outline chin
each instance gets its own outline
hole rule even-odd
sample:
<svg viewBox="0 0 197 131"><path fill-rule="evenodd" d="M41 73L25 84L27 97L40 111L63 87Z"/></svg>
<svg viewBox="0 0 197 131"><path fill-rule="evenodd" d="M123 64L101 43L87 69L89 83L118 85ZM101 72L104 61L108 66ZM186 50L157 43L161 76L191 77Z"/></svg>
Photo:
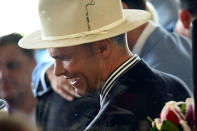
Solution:
<svg viewBox="0 0 197 131"><path fill-rule="evenodd" d="M76 90L75 89L77 97L81 97L86 96L91 93L88 92L83 90L84 91Z"/></svg>
<svg viewBox="0 0 197 131"><path fill-rule="evenodd" d="M76 92L77 97L82 97L87 95L87 93L81 92Z"/></svg>

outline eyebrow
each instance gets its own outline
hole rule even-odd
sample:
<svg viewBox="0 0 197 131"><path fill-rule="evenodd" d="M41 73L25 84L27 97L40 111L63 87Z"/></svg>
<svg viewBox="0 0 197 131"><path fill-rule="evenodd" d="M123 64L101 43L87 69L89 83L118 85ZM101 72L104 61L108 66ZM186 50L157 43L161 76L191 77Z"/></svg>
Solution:
<svg viewBox="0 0 197 131"><path fill-rule="evenodd" d="M55 59L62 59L71 58L71 56L69 55L66 56L64 55L60 56L50 56L53 57Z"/></svg>
<svg viewBox="0 0 197 131"><path fill-rule="evenodd" d="M61 59L63 57L59 56L51 56L52 58L57 59Z"/></svg>

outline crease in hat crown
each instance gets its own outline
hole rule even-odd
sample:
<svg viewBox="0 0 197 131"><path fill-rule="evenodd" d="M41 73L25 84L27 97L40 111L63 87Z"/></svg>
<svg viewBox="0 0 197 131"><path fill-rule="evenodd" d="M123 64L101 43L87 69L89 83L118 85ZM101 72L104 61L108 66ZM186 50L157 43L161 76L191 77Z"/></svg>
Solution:
<svg viewBox="0 0 197 131"><path fill-rule="evenodd" d="M149 20L151 16L147 11L139 10L127 9L129 10L123 10L121 0L39 0L39 14L41 26L41 30L36 31L28 35L26 35L19 41L18 45L23 48L30 49L34 49L53 48L73 46L88 43L113 37L129 31L134 29L143 24Z"/></svg>
<svg viewBox="0 0 197 131"><path fill-rule="evenodd" d="M39 11L40 19L42 27L41 31L43 40L55 40L69 38L73 38L80 37L88 35L101 33L105 33L105 31L117 26L124 22L124 16L122 11L121 2L118 0L83 0L41 0L39 6ZM113 6L113 10L112 10L108 8L112 6ZM90 27L90 31L88 27L88 25Z"/></svg>

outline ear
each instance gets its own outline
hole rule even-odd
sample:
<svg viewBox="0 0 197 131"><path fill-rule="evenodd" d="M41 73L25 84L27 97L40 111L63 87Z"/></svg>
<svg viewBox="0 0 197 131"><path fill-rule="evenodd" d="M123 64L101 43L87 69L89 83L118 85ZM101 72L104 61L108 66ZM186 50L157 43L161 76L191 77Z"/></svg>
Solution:
<svg viewBox="0 0 197 131"><path fill-rule="evenodd" d="M107 57L111 54L112 48L112 44L110 39L107 39L103 40L95 42L95 46L97 54L103 58L109 58Z"/></svg>
<svg viewBox="0 0 197 131"><path fill-rule="evenodd" d="M180 13L180 19L184 27L184 28L189 29L190 29L190 24L192 20L192 16L190 12L187 10L182 10Z"/></svg>
<svg viewBox="0 0 197 131"><path fill-rule="evenodd" d="M128 9L128 5L124 2L122 2L122 5L123 9Z"/></svg>

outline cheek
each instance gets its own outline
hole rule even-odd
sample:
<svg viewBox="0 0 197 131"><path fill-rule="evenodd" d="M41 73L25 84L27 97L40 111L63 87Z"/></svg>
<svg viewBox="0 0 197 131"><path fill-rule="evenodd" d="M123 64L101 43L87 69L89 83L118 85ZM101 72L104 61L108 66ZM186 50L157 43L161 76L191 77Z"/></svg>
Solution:
<svg viewBox="0 0 197 131"><path fill-rule="evenodd" d="M83 72L87 66L88 65L84 64L86 63L80 60L77 61L76 59L75 61L71 61L63 62L63 69L68 72L71 73Z"/></svg>
<svg viewBox="0 0 197 131"><path fill-rule="evenodd" d="M99 80L99 76L100 78L99 73L99 69L97 64L93 64L93 63L89 65L86 67L86 75L89 82L92 86L97 84Z"/></svg>
<svg viewBox="0 0 197 131"><path fill-rule="evenodd" d="M25 70L20 69L20 70L14 72L13 75L14 80L15 78L16 83L21 84L25 84L26 85L31 83L32 79L31 80L32 72L30 70L24 69Z"/></svg>

